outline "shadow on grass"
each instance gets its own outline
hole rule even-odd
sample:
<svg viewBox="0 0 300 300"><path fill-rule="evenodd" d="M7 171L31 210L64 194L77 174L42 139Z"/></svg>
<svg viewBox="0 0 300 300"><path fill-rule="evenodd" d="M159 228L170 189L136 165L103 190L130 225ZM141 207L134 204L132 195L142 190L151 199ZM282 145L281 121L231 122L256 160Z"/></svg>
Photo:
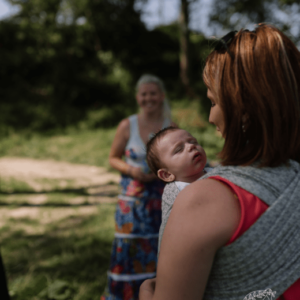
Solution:
<svg viewBox="0 0 300 300"><path fill-rule="evenodd" d="M74 194L84 196L110 196L112 197L117 195L118 193L110 191L94 192L94 193L89 192L90 189L102 189L108 187L114 187L119 185L113 184L106 184L104 185L94 185L86 187L78 188L73 188L57 189L57 188L49 190L45 190L37 191L25 189L24 190L20 189L10 192L1 190L1 186L0 189L0 195L16 195L21 194L28 195L49 194L59 193Z"/></svg>
<svg viewBox="0 0 300 300"><path fill-rule="evenodd" d="M11 192L1 191L0 189L0 195L15 195L22 194L26 195L39 194L44 194L63 193L71 193L79 195L89 195L87 192L87 188L79 188L73 189L69 188L67 189L60 189L46 190L38 191L24 190L20 190Z"/></svg>
<svg viewBox="0 0 300 300"><path fill-rule="evenodd" d="M32 204L24 202L23 203L13 204L14 209L15 208L22 207L76 207L93 206L97 206L101 203L85 203L87 202L77 204L63 203L56 202L39 204ZM6 206L11 207L12 205L12 204L0 201L0 206Z"/></svg>
<svg viewBox="0 0 300 300"><path fill-rule="evenodd" d="M113 219L114 205L109 204L102 207L97 215L69 217L50 226L43 235L26 233L20 230L16 231L12 226L5 226L5 236L2 240L1 249L6 269L12 300L57 299L99 299L106 282L106 272L108 268L113 234ZM23 222L21 219L13 222Z"/></svg>

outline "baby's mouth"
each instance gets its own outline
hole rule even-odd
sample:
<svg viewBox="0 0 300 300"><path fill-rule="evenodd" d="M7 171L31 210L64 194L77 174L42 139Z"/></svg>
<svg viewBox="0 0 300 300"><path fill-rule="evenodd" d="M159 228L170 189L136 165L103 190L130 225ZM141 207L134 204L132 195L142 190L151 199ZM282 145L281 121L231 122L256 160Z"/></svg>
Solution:
<svg viewBox="0 0 300 300"><path fill-rule="evenodd" d="M193 161L194 160L198 158L199 158L200 160L201 156L200 152L196 152L193 157Z"/></svg>

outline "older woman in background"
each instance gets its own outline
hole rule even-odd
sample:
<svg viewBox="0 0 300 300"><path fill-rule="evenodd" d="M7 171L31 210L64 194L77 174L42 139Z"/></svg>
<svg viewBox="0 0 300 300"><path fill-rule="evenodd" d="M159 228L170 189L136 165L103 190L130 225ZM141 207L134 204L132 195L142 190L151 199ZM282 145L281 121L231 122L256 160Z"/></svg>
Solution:
<svg viewBox="0 0 300 300"><path fill-rule="evenodd" d="M121 192L116 210L115 221L116 231L112 250L110 268L108 275L108 286L102 299L112 299L116 300L131 299L138 299L139 287L144 280L155 276L156 272L158 240L158 234L161 222L161 197L164 187L164 183L158 179L156 175L151 173L146 161L146 144L151 136L162 128L175 124L170 120L170 110L165 95L164 85L160 79L152 75L144 75L138 80L136 98L140 112L121 121L117 129L108 160L112 167L121 172Z"/></svg>

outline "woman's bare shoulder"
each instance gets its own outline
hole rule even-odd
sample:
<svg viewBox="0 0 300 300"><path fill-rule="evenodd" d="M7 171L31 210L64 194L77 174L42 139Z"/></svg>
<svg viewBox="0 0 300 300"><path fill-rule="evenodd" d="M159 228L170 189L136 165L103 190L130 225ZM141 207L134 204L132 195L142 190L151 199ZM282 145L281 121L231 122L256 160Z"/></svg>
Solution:
<svg viewBox="0 0 300 300"><path fill-rule="evenodd" d="M206 285L216 252L227 243L237 227L239 222L240 214L238 201L233 195L230 189L218 181L211 179L205 179L194 182L180 192L175 201L163 235L158 263L157 276L157 281L154 299L202 299ZM174 265L181 272L174 272Z"/></svg>
<svg viewBox="0 0 300 300"><path fill-rule="evenodd" d="M116 135L119 139L120 138L127 140L129 139L130 131L130 122L128 118L126 118L119 122L116 133Z"/></svg>
<svg viewBox="0 0 300 300"><path fill-rule="evenodd" d="M128 118L126 118L121 121L120 122L118 126L118 129L121 130L129 130L130 126L130 122Z"/></svg>
<svg viewBox="0 0 300 300"><path fill-rule="evenodd" d="M179 218L183 217L198 225L198 226L192 228L207 228L207 233L211 238L216 237L216 243L222 246L227 243L239 224L240 218L240 206L238 201L229 187L216 180L211 179L197 180L182 191L180 193L176 199L173 211L177 214ZM185 217L181 212L185 211Z"/></svg>

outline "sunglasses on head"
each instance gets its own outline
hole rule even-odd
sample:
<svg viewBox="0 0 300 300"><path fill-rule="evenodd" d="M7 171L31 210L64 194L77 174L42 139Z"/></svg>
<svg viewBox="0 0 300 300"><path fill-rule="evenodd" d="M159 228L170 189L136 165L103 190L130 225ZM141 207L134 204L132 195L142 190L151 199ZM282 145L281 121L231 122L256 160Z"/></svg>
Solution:
<svg viewBox="0 0 300 300"><path fill-rule="evenodd" d="M216 46L215 44L214 50L221 50L223 49L227 51L227 52L231 57L233 60L233 56L231 52L229 51L228 46L234 37L236 35L237 31L232 31L230 32L217 41Z"/></svg>

